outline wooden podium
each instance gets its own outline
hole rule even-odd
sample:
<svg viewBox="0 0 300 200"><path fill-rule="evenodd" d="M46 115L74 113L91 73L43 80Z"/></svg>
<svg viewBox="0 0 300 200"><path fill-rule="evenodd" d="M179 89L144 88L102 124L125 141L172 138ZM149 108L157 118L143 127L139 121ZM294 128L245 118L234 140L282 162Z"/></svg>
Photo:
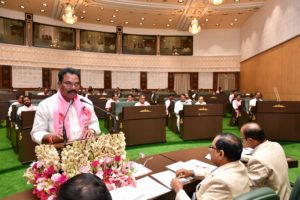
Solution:
<svg viewBox="0 0 300 200"><path fill-rule="evenodd" d="M183 108L183 112L180 113L180 135L183 140L206 139L210 139L214 138L216 134L222 131L223 104L209 104L207 105L185 105Z"/></svg>
<svg viewBox="0 0 300 200"><path fill-rule="evenodd" d="M35 115L35 111L27 111L21 113L21 120L19 121L19 125L18 140L19 160L22 164L26 163L31 162L36 159L35 152L35 147L37 144L33 142L31 136L30 132L31 132L34 120Z"/></svg>
<svg viewBox="0 0 300 200"><path fill-rule="evenodd" d="M153 143L165 142L166 138L165 129L166 123L165 116L166 118L165 108L166 107L162 105L160 106L145 106L127 107L123 107L122 117L122 121L120 123L120 130L124 132L126 140L126 145L133 145Z"/></svg>
<svg viewBox="0 0 300 200"><path fill-rule="evenodd" d="M296 141L300 141L300 102L292 102L284 101L280 102L270 101L259 101L256 106L257 108L256 119L258 124L264 129L267 139L274 140Z"/></svg>

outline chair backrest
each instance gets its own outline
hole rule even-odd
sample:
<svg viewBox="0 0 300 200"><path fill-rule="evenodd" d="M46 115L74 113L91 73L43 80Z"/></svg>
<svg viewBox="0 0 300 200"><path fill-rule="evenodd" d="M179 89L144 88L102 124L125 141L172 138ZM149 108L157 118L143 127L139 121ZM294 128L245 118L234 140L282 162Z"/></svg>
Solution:
<svg viewBox="0 0 300 200"><path fill-rule="evenodd" d="M297 178L295 183L294 184L289 200L300 200L300 174Z"/></svg>
<svg viewBox="0 0 300 200"><path fill-rule="evenodd" d="M255 190L250 191L239 196L234 199L235 200L278 200L280 199L278 195L271 189L267 187L262 187L264 188L253 189Z"/></svg>

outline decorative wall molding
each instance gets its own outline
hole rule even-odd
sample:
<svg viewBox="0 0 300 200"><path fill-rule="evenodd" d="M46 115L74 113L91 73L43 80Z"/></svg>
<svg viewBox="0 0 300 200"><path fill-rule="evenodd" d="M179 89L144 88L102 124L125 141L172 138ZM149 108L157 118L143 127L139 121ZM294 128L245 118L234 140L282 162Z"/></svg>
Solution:
<svg viewBox="0 0 300 200"><path fill-rule="evenodd" d="M98 70L121 71L134 71L138 72L142 71L147 72L213 72L240 71L240 55L232 56L154 56L131 55L121 54L108 54L88 52L64 50L60 50L23 46L4 44L0 44L0 65L5 65L29 67L42 68L57 68L72 67L84 70Z"/></svg>

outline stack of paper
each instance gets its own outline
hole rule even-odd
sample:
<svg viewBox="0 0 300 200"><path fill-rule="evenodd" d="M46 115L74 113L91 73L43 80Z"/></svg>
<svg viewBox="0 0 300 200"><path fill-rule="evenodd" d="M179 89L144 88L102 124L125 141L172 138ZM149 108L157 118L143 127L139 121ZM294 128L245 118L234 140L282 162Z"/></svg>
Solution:
<svg viewBox="0 0 300 200"><path fill-rule="evenodd" d="M117 188L117 189L110 191L111 197L112 195L112 200L125 200L123 199L130 200L147 200L146 195L140 190L134 187L130 186L126 186L126 187Z"/></svg>
<svg viewBox="0 0 300 200"><path fill-rule="evenodd" d="M136 178L141 176L146 175L152 172L152 170L149 170L151 169L145 167L144 165L137 163L134 162L133 165L134 170L133 172L133 176Z"/></svg>

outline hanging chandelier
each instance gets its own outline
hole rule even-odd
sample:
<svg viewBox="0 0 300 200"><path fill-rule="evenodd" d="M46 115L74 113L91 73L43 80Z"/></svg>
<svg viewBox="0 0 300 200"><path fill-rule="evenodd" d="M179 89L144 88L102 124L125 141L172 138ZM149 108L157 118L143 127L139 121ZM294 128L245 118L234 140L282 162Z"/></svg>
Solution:
<svg viewBox="0 0 300 200"><path fill-rule="evenodd" d="M73 24L77 22L77 16L75 15L75 11L73 6L69 4L66 5L68 6L66 6L64 11L65 11L63 15L62 14L62 19L65 23L69 24Z"/></svg>
<svg viewBox="0 0 300 200"><path fill-rule="evenodd" d="M221 5L224 1L225 0L209 0L209 1L212 5L217 6Z"/></svg>
<svg viewBox="0 0 300 200"><path fill-rule="evenodd" d="M193 34L196 34L200 32L201 30L201 26L199 24L197 19L195 18L194 18L191 23L190 27L189 28L189 32Z"/></svg>

